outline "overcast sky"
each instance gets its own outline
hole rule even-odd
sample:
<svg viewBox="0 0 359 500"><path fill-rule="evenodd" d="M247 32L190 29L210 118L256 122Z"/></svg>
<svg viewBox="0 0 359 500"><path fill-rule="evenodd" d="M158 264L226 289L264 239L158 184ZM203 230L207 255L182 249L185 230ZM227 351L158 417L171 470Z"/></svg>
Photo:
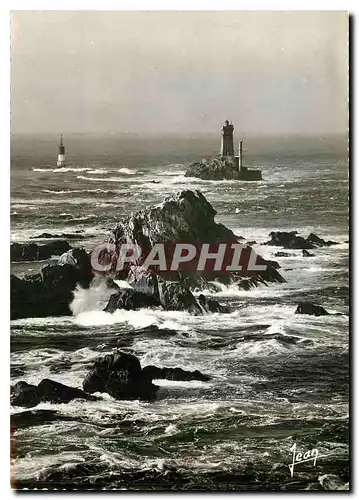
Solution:
<svg viewBox="0 0 359 500"><path fill-rule="evenodd" d="M20 11L12 13L11 68L11 116L12 132L207 132L217 132L224 119L232 119L236 129L248 133L327 133L346 132L348 119L347 90L348 81L347 16L345 12L257 12L253 11L191 12L141 12L101 11L93 12L57 11Z"/></svg>

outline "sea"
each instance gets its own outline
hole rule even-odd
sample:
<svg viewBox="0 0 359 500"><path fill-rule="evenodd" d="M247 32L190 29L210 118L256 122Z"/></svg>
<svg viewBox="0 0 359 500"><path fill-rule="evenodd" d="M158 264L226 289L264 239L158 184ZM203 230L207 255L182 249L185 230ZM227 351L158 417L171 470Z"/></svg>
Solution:
<svg viewBox="0 0 359 500"><path fill-rule="evenodd" d="M218 154L219 138L215 135L68 134L63 137L69 164L61 169L56 166L58 134L11 135L11 242L50 242L37 237L43 233L72 233L80 235L68 243L90 250L105 240L118 221L135 211L160 203L169 194L188 189L201 191L217 212L215 219L252 243L258 255L277 261L286 283L263 285L245 292L232 285L206 294L229 306L232 312L194 316L188 313L147 309L109 313L103 311L111 292L99 281L88 290L75 289L71 316L11 320L11 383L23 380L36 384L46 377L78 388L96 359L117 349L137 355L142 366L176 367L203 372L212 378L207 382L154 381L160 388L155 402L118 401L104 393L97 402L75 400L67 404L42 403L32 410L49 415L46 421L31 419L12 431L12 476L16 487L188 491L255 491L320 489L326 484L347 484L349 479L349 213L348 141L346 136L250 136L244 139L244 165L262 170L263 182L207 181L184 177L186 167L192 162ZM286 250L290 257L275 257L282 248L264 245L273 230L293 231L306 238L311 232L339 244L312 250L313 257L303 258L300 250ZM312 301L337 314L319 317L294 314L299 301ZM11 272L19 276L37 272L46 262L11 263ZM291 474L294 444L297 452L318 451L318 459L296 464ZM11 407L12 415L29 410L21 407Z"/></svg>

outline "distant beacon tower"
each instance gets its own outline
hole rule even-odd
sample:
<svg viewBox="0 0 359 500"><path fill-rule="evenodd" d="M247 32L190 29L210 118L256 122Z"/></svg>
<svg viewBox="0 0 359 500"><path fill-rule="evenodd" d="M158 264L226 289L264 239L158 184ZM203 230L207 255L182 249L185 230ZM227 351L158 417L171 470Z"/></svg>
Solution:
<svg viewBox="0 0 359 500"><path fill-rule="evenodd" d="M222 158L225 157L232 157L234 156L234 152L233 137L234 127L231 122L231 125L228 120L226 120L224 125L221 130L222 130L221 145L221 149L220 153Z"/></svg>
<svg viewBox="0 0 359 500"><path fill-rule="evenodd" d="M62 167L66 165L65 146L64 148L63 141L63 137L61 133L61 135L60 142L58 148L58 154L57 165L58 167Z"/></svg>
<svg viewBox="0 0 359 500"><path fill-rule="evenodd" d="M246 170L246 169L243 165L243 141L240 141L239 144L239 170Z"/></svg>

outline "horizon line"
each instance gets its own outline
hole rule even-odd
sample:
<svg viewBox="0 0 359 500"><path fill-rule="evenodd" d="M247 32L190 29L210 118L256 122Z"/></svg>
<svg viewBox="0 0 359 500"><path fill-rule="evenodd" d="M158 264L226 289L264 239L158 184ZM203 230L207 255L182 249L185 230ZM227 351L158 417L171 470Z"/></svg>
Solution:
<svg viewBox="0 0 359 500"><path fill-rule="evenodd" d="M128 137L133 136L192 136L190 135L199 136L218 136L220 132L201 132L197 131L185 132L171 132L165 131L151 132L119 131L59 131L58 132L40 131L18 131L10 132L10 136L23 135L65 135L69 136L74 135L89 135L124 136ZM349 130L345 131L329 132L257 132L238 132L237 135L241 135L247 137L257 136L280 137L286 137L301 136L305 137L316 136L316 137L321 136L347 135L349 138Z"/></svg>

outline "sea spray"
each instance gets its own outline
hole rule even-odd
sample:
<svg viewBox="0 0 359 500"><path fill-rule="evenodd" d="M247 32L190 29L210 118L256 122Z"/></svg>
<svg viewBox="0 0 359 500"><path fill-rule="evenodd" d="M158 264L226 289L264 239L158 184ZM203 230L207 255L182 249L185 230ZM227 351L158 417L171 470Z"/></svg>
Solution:
<svg viewBox="0 0 359 500"><path fill-rule="evenodd" d="M74 316L78 316L80 313L90 311L102 311L106 305L111 295L116 292L116 287L109 287L107 280L100 280L94 279L89 289L85 289L78 285L74 292L74 298L70 306L70 308Z"/></svg>

